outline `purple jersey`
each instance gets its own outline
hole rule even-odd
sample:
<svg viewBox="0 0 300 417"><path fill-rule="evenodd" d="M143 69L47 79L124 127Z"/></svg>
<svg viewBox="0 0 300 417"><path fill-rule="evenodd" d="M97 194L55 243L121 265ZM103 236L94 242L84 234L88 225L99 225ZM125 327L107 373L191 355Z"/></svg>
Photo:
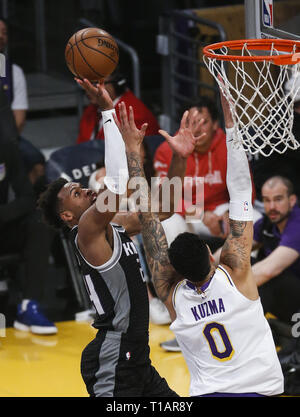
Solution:
<svg viewBox="0 0 300 417"><path fill-rule="evenodd" d="M283 246L291 248L295 250L300 254L300 208L297 204L292 210L289 217L286 225L281 235L275 223L272 225L271 232L278 241L277 246ZM254 224L254 241L258 242L262 242L262 230L264 217ZM300 257L288 268L293 272L300 278ZM264 251L266 257L271 253L273 249L264 244Z"/></svg>

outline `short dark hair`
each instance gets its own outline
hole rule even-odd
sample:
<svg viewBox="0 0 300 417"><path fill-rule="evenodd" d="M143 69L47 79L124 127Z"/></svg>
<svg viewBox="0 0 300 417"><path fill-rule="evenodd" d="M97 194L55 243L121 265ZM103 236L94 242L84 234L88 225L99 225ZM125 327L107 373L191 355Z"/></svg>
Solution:
<svg viewBox="0 0 300 417"><path fill-rule="evenodd" d="M214 100L207 96L200 96L196 103L191 107L195 107L199 109L199 110L202 108L207 108L210 115L213 121L215 121L219 120L219 113L218 108Z"/></svg>
<svg viewBox="0 0 300 417"><path fill-rule="evenodd" d="M62 188L68 181L63 178L58 178L58 179L49 184L44 192L40 196L38 201L38 205L41 210L43 214L44 221L54 228L57 229L61 229L65 225L63 221L59 215L59 203L58 194Z"/></svg>
<svg viewBox="0 0 300 417"><path fill-rule="evenodd" d="M204 240L200 239L196 234L185 232L178 235L171 244L168 251L170 262L176 271L181 275L190 281L195 282L200 282L206 278L210 271L211 267L208 248Z"/></svg>

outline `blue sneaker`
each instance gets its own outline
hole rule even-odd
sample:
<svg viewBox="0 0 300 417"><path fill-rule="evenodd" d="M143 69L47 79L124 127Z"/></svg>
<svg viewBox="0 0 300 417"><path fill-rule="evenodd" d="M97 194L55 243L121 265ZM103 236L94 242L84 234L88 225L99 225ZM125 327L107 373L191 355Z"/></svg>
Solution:
<svg viewBox="0 0 300 417"><path fill-rule="evenodd" d="M39 309L38 303L32 300L23 300L23 302L18 305L17 319L14 322L14 328L23 331L30 331L35 334L56 334L57 330L56 326L51 322L43 315Z"/></svg>

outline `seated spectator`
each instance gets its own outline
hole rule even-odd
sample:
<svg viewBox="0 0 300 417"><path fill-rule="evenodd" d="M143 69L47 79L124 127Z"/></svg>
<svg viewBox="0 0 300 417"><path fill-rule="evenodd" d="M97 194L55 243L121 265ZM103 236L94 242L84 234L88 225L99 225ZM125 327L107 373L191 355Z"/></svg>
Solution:
<svg viewBox="0 0 300 417"><path fill-rule="evenodd" d="M132 106L135 112L135 122L137 127L140 128L144 122L148 124L146 135L158 135L159 126L156 119L150 110L145 106L143 102L134 95L132 91L128 88L126 78L120 73L116 71L112 75L108 76L105 82L107 90L112 98L117 115L119 117L118 105L122 100L126 105L127 107ZM79 130L79 134L76 143L80 143L95 139L104 139L104 133L102 123L101 112L98 111L98 107L94 97L87 93L90 103L84 110L80 123Z"/></svg>
<svg viewBox="0 0 300 417"><path fill-rule="evenodd" d="M19 253L24 264L24 278L21 282L21 299L18 307L17 316L13 326L17 329L23 331L30 331L36 334L52 334L57 332L56 326L44 316L39 305L43 296L43 291L50 250L51 236L49 229L41 222L40 215L36 208L36 201L32 185L25 172L24 166L17 143L9 139L5 140L1 137L0 142L0 255ZM11 189L14 193L12 198Z"/></svg>
<svg viewBox="0 0 300 417"><path fill-rule="evenodd" d="M300 311L300 260L299 256L300 252L300 209L297 203L297 196L294 194L293 185L289 179L280 176L276 176L268 179L263 185L261 193L265 211L263 218L257 221L254 226L254 247L260 248L256 261L252 268L258 287L264 311L271 313L283 322L291 324L291 319L294 313Z"/></svg>
<svg viewBox="0 0 300 417"><path fill-rule="evenodd" d="M4 54L6 58L6 70L5 77L0 77L0 83L1 87L5 92L13 113L18 134L18 141L21 152L30 181L34 185L39 178L44 175L45 159L41 151L34 146L29 140L21 136L26 120L26 115L28 108L27 86L24 73L21 67L16 64L11 62L8 52L8 25L5 19L0 16L0 53Z"/></svg>

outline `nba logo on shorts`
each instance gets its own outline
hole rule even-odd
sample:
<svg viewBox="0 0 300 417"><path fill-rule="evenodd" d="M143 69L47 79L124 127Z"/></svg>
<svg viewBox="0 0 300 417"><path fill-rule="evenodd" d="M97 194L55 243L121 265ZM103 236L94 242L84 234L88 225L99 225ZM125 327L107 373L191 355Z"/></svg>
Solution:
<svg viewBox="0 0 300 417"><path fill-rule="evenodd" d="M246 201L244 201L244 211L248 211L248 202Z"/></svg>
<svg viewBox="0 0 300 417"><path fill-rule="evenodd" d="M131 354L132 353L128 352L126 354L126 360L130 360L131 356Z"/></svg>
<svg viewBox="0 0 300 417"><path fill-rule="evenodd" d="M273 27L273 0L263 0L263 23L264 25L269 27Z"/></svg>

